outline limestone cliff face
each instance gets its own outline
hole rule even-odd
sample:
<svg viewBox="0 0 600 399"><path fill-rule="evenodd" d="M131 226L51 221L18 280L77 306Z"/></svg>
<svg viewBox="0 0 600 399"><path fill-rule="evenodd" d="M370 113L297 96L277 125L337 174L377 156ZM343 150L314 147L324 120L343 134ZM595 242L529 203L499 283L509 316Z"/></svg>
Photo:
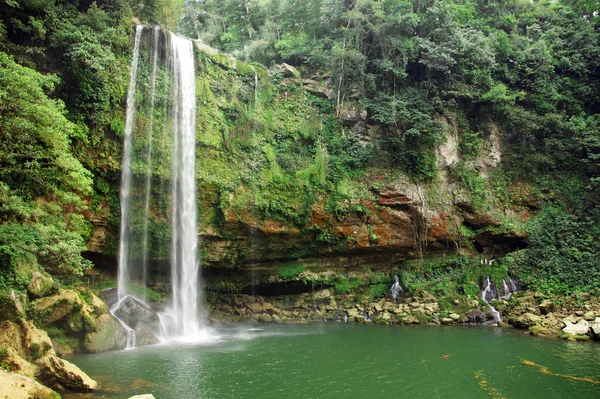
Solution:
<svg viewBox="0 0 600 399"><path fill-rule="evenodd" d="M511 209L490 208L483 210L474 207L461 188L447 181L442 181L432 187L425 187L412 183L402 176L390 184L378 189L371 187L371 195L367 198L351 200L359 211L353 211L339 217L325 210L325 198L320 198L313 206L310 221L304 228L292 227L278 220L253 218L248 211L239 215L234 209L224 209L222 231L217 231L210 226L201 227L200 239L207 256L205 260L207 266L236 268L245 263L250 264L298 259L311 264L325 264L338 258L351 257L358 263L392 263L399 260L415 258L424 252L452 251L457 243L473 242L478 250L490 256L498 256L526 244L526 234L516 223L507 224L507 219L524 224L531 217L531 209L525 208L518 212ZM475 233L466 237L465 228Z"/></svg>
<svg viewBox="0 0 600 399"><path fill-rule="evenodd" d="M490 256L500 255L526 244L525 224L538 207L527 183L522 181L512 182L504 198L497 198L490 187L490 176L502 164L502 132L498 125L492 123L483 135L478 156L465 159L460 150L460 129L453 111L435 116L445 129L435 153L437 160L437 178L426 184L415 183L397 170L370 168L352 183L361 187L361 191L332 201L333 193L323 189L316 192L302 222L286 219L285 215L274 215L249 192L270 189L263 198L283 189L272 183L294 156L306 146L314 150L317 140L307 129L324 114L316 112L306 99L309 94L323 101L331 101L335 94L328 76L313 76L305 80L295 68L286 64L267 72L197 45L199 114L198 115L197 176L200 213L199 234L204 267L237 270L247 267L276 268L278 264L293 261L325 268L363 264L389 265L399 260L416 258L428 253L444 253L460 247L473 249ZM355 136L360 146L367 146L379 139L384 128L373 120L355 95L339 109L338 116L342 135ZM106 221L119 210L100 207L100 211L89 217L95 228L88 245L89 252L107 254L107 242L115 243L117 230ZM287 150L277 149L265 142L275 132L291 143ZM474 189L456 177L459 168L478 184ZM260 85L269 87L270 100L260 103ZM286 176L293 183L305 170L293 169ZM309 187L299 184L292 187L299 196ZM289 194L285 206L292 210L297 205ZM297 165L313 160L292 159Z"/></svg>

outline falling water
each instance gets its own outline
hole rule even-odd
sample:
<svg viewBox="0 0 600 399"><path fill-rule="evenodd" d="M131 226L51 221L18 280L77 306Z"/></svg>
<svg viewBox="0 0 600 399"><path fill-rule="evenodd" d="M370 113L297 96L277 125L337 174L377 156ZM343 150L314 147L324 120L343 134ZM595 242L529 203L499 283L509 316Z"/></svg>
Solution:
<svg viewBox="0 0 600 399"><path fill-rule="evenodd" d="M156 78L158 55L158 42L160 31L158 27L154 27L152 34L151 61L152 62L150 84L151 89L150 98L150 117L148 131L148 140L146 158L146 169L145 192L142 245L142 281L146 282L147 278L148 262L148 223L149 219L150 203L152 184L152 148L154 124L154 111L156 92Z"/></svg>
<svg viewBox="0 0 600 399"><path fill-rule="evenodd" d="M172 304L161 317L163 338L184 337L191 340L198 336L204 323L204 317L202 313L199 280L199 263L197 257L197 222L195 172L195 125L196 104L194 55L191 41L171 34L168 68L172 81L164 87L173 91L165 97L156 93L157 75L159 68L159 37L161 33L157 27L153 30L150 50L149 89L145 94L149 111L148 123L140 138L148 141L139 141L136 128L136 90L143 94L144 84L138 82L138 72L141 44L144 27L138 25L136 32L127 102L121 189L121 236L119 260L118 295L119 300L110 311L115 313L123 299L132 293L128 289L134 278L132 252L143 262L141 276L134 276L146 283L149 246L149 220L150 210L155 208L155 203L170 203L171 233L171 264ZM152 193L153 158L159 162L169 156L171 161L171 192L158 191L158 197ZM135 208L132 204L132 168L135 148L143 148L143 155L139 154L137 159L145 163L145 171L139 176L140 186L134 190L143 201L143 215L141 204ZM169 112L165 120L154 121L155 98L167 99ZM162 144L153 147L155 123L161 123L163 132L172 131L172 138L161 137ZM136 220L142 233L133 238ZM141 217L133 218L132 209L139 209ZM128 347L135 344L134 334L128 341ZM128 325L128 336L135 333Z"/></svg>
<svg viewBox="0 0 600 399"><path fill-rule="evenodd" d="M258 99L259 88L258 83L258 75L255 67L251 65L251 67L254 73L254 98L256 102Z"/></svg>
<svg viewBox="0 0 600 399"><path fill-rule="evenodd" d="M504 278L503 281L502 279L504 295L503 294L502 298L507 300L511 298L512 293L510 289L505 280Z"/></svg>
<svg viewBox="0 0 600 399"><path fill-rule="evenodd" d="M136 347L136 335L135 330L128 325L120 318L116 314L117 309L119 308L122 302L126 297L123 297L116 303L111 307L110 312L117 320L126 331L126 345L125 349L132 349Z"/></svg>
<svg viewBox="0 0 600 399"><path fill-rule="evenodd" d="M491 287L490 277L488 275L485 289L483 290L481 295L483 301L486 303L492 314L495 322L497 323L501 321L501 317L499 312L488 302L495 298L494 293Z"/></svg>
<svg viewBox="0 0 600 399"><path fill-rule="evenodd" d="M124 136L124 143L122 167L120 200L121 212L120 237L120 245L118 271L118 296L119 300L128 295L126 284L130 278L130 266L128 259L130 236L129 228L130 222L130 198L132 178L131 164L136 97L137 76L139 55L140 40L142 32L144 28L138 25L136 29L130 79L127 96L126 111L126 118Z"/></svg>
<svg viewBox="0 0 600 399"><path fill-rule="evenodd" d="M119 301L110 309L111 314L116 318L126 331L127 335L126 349L130 349L135 347L135 331L124 323L120 318L115 315L115 311L118 307L122 299L127 295L126 290L126 282L130 279L130 274L128 258L129 240L129 223L130 197L132 176L131 171L131 165L134 119L135 113L137 74L139 55L139 49L141 34L143 30L143 26L137 26L136 29L130 79L128 90L126 108L126 119L124 137L124 145L122 167L120 200L121 212L120 239L120 245L118 275L118 297Z"/></svg>
<svg viewBox="0 0 600 399"><path fill-rule="evenodd" d="M192 42L171 33L171 60L174 83L173 88L173 110L172 108L174 142L172 171L172 237L171 274L173 298L172 308L168 313L173 322L177 334L184 337L192 337L198 334L203 321L199 306L200 299L199 280L199 265L197 257L197 228L195 172L195 114L196 110L195 73Z"/></svg>

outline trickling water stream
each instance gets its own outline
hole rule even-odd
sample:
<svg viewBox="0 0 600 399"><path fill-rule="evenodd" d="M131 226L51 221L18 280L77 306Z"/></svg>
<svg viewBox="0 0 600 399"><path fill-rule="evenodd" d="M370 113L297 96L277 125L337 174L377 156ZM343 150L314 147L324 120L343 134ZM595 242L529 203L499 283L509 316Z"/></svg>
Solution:
<svg viewBox="0 0 600 399"><path fill-rule="evenodd" d="M491 277L487 276L486 286L482 293L482 299L487 305L489 309L493 316L495 323L502 321L500 314L496 309L496 308L489 303L495 297L494 293L492 289L490 278Z"/></svg>

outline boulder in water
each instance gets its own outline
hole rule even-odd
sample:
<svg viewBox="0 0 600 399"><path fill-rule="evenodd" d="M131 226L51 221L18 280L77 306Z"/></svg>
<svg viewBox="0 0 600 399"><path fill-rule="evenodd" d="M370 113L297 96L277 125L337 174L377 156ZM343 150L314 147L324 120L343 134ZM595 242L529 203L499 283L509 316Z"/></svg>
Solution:
<svg viewBox="0 0 600 399"><path fill-rule="evenodd" d="M126 296L120 301L112 311L114 315L120 319L124 323L136 331L136 345L140 346L145 345L158 343L161 330L161 324L157 313L147 305L131 296Z"/></svg>
<svg viewBox="0 0 600 399"><path fill-rule="evenodd" d="M90 391L98 388L98 384L86 374L73 364L52 354L48 354L36 362L41 368L38 378L46 384L56 389L61 390Z"/></svg>
<svg viewBox="0 0 600 399"><path fill-rule="evenodd" d="M513 324L518 327L524 328L528 328L540 323L541 321L541 317L532 313L525 313L517 318L517 319L513 321Z"/></svg>
<svg viewBox="0 0 600 399"><path fill-rule="evenodd" d="M120 322L115 317L110 314L104 314L96 319L94 327L96 331L85 334L84 346L86 350L93 353L105 351L113 349L122 349L126 347L127 341L127 332Z"/></svg>
<svg viewBox="0 0 600 399"><path fill-rule="evenodd" d="M588 321L581 319L576 323L571 322L568 318L564 318L563 322L565 326L562 331L566 334L575 335L587 335L590 329L590 324Z"/></svg>
<svg viewBox="0 0 600 399"><path fill-rule="evenodd" d="M591 324L590 328L592 332L596 337L600 337L600 317L596 317L594 321Z"/></svg>

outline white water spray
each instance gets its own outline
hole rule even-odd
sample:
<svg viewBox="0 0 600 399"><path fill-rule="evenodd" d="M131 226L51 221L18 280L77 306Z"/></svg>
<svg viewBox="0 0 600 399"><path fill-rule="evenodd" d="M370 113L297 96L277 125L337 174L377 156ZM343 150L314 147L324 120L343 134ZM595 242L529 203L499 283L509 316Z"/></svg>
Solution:
<svg viewBox="0 0 600 399"><path fill-rule="evenodd" d="M204 321L200 311L199 262L197 255L197 224L195 166L195 115L196 111L195 74L193 48L190 40L171 34L171 60L174 83L173 88L173 128L174 139L172 185L172 234L171 275L173 299L172 306L167 312L174 325L173 331L179 336L190 338L199 334L201 325Z"/></svg>
<svg viewBox="0 0 600 399"><path fill-rule="evenodd" d="M501 317L499 312L488 302L494 299L494 295L493 291L491 287L490 277L488 275L487 277L486 286L484 290L482 292L482 300L486 303L492 314L495 322L497 323L501 321Z"/></svg>

